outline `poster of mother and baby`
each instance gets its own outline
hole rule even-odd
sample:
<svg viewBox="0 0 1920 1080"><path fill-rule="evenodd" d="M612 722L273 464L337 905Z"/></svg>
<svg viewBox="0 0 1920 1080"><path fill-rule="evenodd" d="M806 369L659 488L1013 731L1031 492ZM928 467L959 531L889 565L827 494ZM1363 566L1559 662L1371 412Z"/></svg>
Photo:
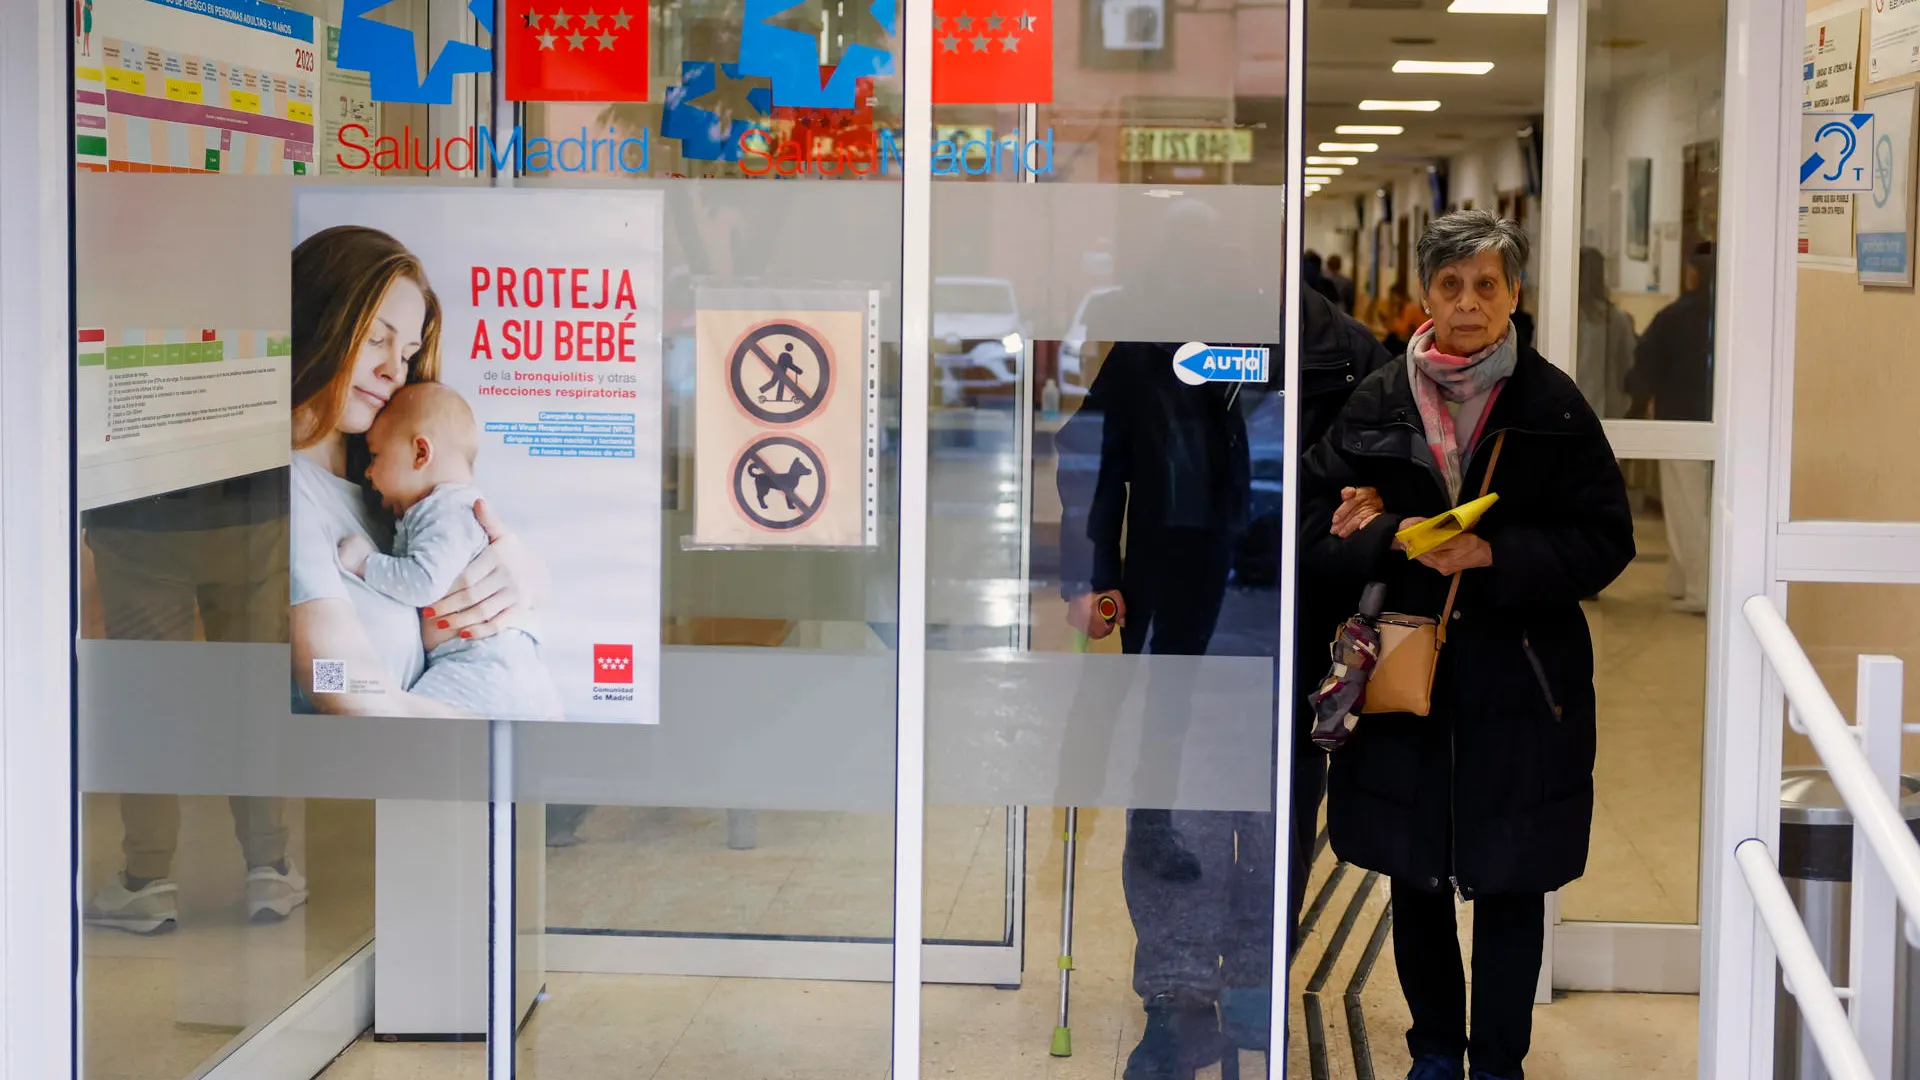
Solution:
<svg viewBox="0 0 1920 1080"><path fill-rule="evenodd" d="M296 192L292 265L292 424L290 594L295 712L339 714L657 723L661 545L661 213L657 193L307 189Z"/></svg>

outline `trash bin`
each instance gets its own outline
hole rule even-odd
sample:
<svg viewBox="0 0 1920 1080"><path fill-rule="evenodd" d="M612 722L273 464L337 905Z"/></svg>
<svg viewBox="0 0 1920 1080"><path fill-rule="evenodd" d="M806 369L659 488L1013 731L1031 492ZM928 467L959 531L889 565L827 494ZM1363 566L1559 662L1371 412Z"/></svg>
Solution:
<svg viewBox="0 0 1920 1080"><path fill-rule="evenodd" d="M1851 815L1824 767L1794 767L1783 770L1781 789L1781 821L1778 854L1779 871L1835 986L1845 986L1848 980L1853 833ZM1828 1080L1830 1075L1800 1019L1796 1001L1780 984L1776 989L1775 1080ZM1896 1035L1896 1076L1920 1076L1913 1064L1920 1059L1920 1017L1915 1011L1920 1005L1920 962L1896 925L1885 928L1901 945L1896 984L1902 988ZM1920 776L1902 776L1902 817L1920 838Z"/></svg>

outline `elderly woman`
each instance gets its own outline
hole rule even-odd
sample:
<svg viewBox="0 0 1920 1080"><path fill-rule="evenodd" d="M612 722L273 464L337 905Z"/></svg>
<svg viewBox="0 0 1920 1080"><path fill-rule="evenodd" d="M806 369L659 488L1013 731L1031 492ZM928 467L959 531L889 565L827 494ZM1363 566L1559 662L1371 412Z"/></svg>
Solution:
<svg viewBox="0 0 1920 1080"><path fill-rule="evenodd" d="M1544 894L1582 876L1587 857L1596 733L1591 640L1580 602L1604 589L1633 558L1634 545L1624 481L1599 422L1571 379L1518 341L1512 323L1529 242L1518 226L1482 210L1435 219L1418 244L1420 288L1429 319L1412 337L1407 355L1365 379L1304 465L1303 571L1357 595L1370 580L1387 584L1387 610L1439 617L1460 575L1427 715L1379 714L1361 719L1350 742L1332 755L1328 812L1332 846L1341 859L1391 877L1397 972L1412 1016L1410 1080L1459 1080L1470 1051L1473 1080L1521 1080L1542 953ZM1409 561L1395 532L1475 497L1489 468L1499 501L1470 532ZM1473 903L1472 1032L1455 921L1455 897Z"/></svg>

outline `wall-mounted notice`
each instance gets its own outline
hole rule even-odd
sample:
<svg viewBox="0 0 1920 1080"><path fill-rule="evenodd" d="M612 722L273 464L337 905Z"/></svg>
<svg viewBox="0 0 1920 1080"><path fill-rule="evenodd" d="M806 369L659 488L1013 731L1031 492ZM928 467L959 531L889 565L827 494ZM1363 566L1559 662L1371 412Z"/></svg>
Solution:
<svg viewBox="0 0 1920 1080"><path fill-rule="evenodd" d="M1803 54L1803 113L1850 113L1855 105L1861 12L1854 10L1807 25ZM1839 192L1802 192L1799 203L1798 253L1803 265L1825 265L1841 268L1851 267L1853 255L1853 195Z"/></svg>
<svg viewBox="0 0 1920 1080"><path fill-rule="evenodd" d="M305 175L315 170L314 126L318 65L312 16L258 0L80 0L84 6L75 41L75 148L80 167L120 171Z"/></svg>
<svg viewBox="0 0 1920 1080"><path fill-rule="evenodd" d="M313 342L296 342L294 438L319 440L295 451L292 511L293 602L307 596L306 573L350 600L384 664L370 673L311 642L313 696L346 695L326 704L372 715L478 716L499 719L657 723L660 633L662 203L658 192L522 191L455 189L296 188L294 292L295 314L321 303ZM552 579L533 625L474 642L420 621L416 610L434 605L488 542L472 508L482 499ZM306 434L299 387L324 384L324 327L369 326L349 339L369 342L329 429ZM381 376L385 346L404 351L437 338L437 380L396 387ZM363 476L339 477L312 450L359 427L372 458ZM394 265L396 246L417 258L433 300L426 303L409 273L377 290L352 275ZM385 515L355 518L351 480L377 495ZM411 693L405 710L379 704L389 685ZM377 296L364 310L348 310L356 295ZM385 641L379 628L397 623L404 632Z"/></svg>
<svg viewBox="0 0 1920 1080"><path fill-rule="evenodd" d="M696 326L697 381L695 530L689 544L699 547L856 547L877 542L877 459L872 437L877 425L877 293L831 293L806 290L704 288L698 291Z"/></svg>
<svg viewBox="0 0 1920 1080"><path fill-rule="evenodd" d="M1920 72L1920 0L1873 0L1871 16L1868 81L1872 83Z"/></svg>
<svg viewBox="0 0 1920 1080"><path fill-rule="evenodd" d="M75 431L80 504L88 508L178 489L284 463L290 340L285 329L176 327L142 328L83 326L76 332Z"/></svg>
<svg viewBox="0 0 1920 1080"><path fill-rule="evenodd" d="M340 27L328 24L325 28L325 66L323 71L321 100L318 105L323 135L317 159L321 174L339 174L347 172L339 163L341 146L340 135L343 128L354 126L354 141L359 145L372 146L381 138L379 105L373 100L368 73L340 69L336 66Z"/></svg>
<svg viewBox="0 0 1920 1080"><path fill-rule="evenodd" d="M1920 114L1915 105L1920 92L1912 85L1866 98L1866 109L1874 114L1874 141L1870 151L1872 190L1857 197L1856 269L1861 285L1911 287L1914 282L1914 193L1913 182L1916 121Z"/></svg>

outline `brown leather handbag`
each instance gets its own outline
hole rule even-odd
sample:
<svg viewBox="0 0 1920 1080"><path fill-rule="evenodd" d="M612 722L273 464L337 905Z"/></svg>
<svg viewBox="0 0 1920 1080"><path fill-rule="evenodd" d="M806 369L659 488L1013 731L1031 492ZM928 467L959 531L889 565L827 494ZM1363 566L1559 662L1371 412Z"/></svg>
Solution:
<svg viewBox="0 0 1920 1080"><path fill-rule="evenodd" d="M1380 638L1380 658L1367 683L1362 714L1403 713L1424 717L1430 714L1433 683L1441 648L1445 645L1447 628L1459 589L1461 573L1453 574L1447 598L1439 618L1383 612L1375 622ZM1506 435L1505 431L1498 433L1479 495L1483 498L1489 491Z"/></svg>

